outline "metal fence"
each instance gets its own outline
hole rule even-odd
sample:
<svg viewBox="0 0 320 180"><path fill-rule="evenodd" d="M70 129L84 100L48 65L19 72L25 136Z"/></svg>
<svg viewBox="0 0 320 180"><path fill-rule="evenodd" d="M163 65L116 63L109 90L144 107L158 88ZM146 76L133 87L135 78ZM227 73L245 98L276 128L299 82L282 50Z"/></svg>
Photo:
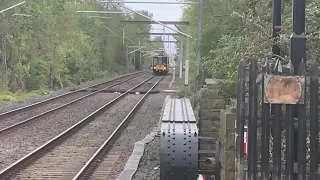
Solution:
<svg viewBox="0 0 320 180"><path fill-rule="evenodd" d="M248 61L241 61L238 68L237 93L237 150L236 155L237 161L237 165L242 167L237 170L241 169L248 172L236 172L240 176L236 179L249 179L253 180L262 179L264 180L269 179L277 180L284 179L307 179L316 180L319 176L318 165L319 161L318 148L319 140L318 136L319 132L318 115L318 88L319 84L318 71L318 65L315 61L310 68L311 72L307 74L307 68L305 62L302 60L298 68L298 75L293 75L295 70L291 62L284 68L278 60L272 70L268 61L263 65L260 66L256 59L252 59ZM244 155L244 126L248 125L248 152ZM247 76L249 76L249 82L245 81Z"/></svg>

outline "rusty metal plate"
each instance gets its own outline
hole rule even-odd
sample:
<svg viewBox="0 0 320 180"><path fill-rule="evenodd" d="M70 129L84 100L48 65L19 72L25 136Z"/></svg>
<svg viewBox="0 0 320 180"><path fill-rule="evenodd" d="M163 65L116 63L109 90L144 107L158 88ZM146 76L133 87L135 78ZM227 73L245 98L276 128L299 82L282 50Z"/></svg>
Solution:
<svg viewBox="0 0 320 180"><path fill-rule="evenodd" d="M283 76L269 75L265 75L265 82L264 80L265 88L265 98L264 102L266 103L275 104L299 104L303 103L304 93L303 94L304 91L305 77L301 76Z"/></svg>

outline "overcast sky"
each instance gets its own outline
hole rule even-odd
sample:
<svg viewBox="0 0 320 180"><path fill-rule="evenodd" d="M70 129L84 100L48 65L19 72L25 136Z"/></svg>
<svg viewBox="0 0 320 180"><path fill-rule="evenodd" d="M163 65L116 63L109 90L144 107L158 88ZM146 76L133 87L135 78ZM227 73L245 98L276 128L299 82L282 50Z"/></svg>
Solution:
<svg viewBox="0 0 320 180"><path fill-rule="evenodd" d="M136 4L130 3L125 5L136 10L147 10L148 12L153 14L153 19L159 21L178 21L181 19L183 11L182 9L182 5L176 4L169 4L171 5L165 4L146 4L136 3L138 4ZM146 1L151 1L155 2L159 1L172 2L177 2L177 0L125 0L126 2L139 1L139 2ZM163 32L163 26L161 25L152 25L152 32ZM175 49L175 44L171 44L171 51L175 52L174 47ZM175 32L167 28L165 28L165 32ZM169 50L169 46L166 42L165 46L167 50ZM176 40L171 36L169 40L173 41ZM172 24L168 26L175 28ZM168 40L168 36L167 35L165 40Z"/></svg>

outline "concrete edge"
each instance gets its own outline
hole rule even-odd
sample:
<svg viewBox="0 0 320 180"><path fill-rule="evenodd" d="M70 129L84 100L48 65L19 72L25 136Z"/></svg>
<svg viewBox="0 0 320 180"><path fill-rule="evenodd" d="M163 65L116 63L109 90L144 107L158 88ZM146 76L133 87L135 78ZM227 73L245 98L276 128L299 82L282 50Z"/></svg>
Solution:
<svg viewBox="0 0 320 180"><path fill-rule="evenodd" d="M132 180L132 178L136 172L139 166L142 155L143 157L145 145L153 141L156 135L160 133L160 127L162 119L162 116L164 109L166 101L171 97L168 95L167 95L163 103L161 111L161 115L158 124L158 126L154 128L152 132L146 136L145 137L145 138L140 141L137 141L134 146L134 149L125 166L122 172L117 179L118 180Z"/></svg>
<svg viewBox="0 0 320 180"><path fill-rule="evenodd" d="M159 129L157 126L153 131L142 140L135 143L135 146L131 156L129 158L124 168L124 169L120 175L117 179L118 180L131 180L133 176L137 170L142 156L143 156L144 152L145 144L152 142L159 131Z"/></svg>

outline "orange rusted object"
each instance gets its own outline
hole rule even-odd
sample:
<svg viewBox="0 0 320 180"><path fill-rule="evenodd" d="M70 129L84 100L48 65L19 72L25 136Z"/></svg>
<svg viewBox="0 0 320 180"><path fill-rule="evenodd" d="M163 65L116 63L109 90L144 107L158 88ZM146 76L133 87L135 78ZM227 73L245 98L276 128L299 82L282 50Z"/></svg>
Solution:
<svg viewBox="0 0 320 180"><path fill-rule="evenodd" d="M302 95L302 90L301 79L304 77L296 76L271 76L266 86L265 91L265 95L267 100L272 104L297 104L299 101Z"/></svg>

